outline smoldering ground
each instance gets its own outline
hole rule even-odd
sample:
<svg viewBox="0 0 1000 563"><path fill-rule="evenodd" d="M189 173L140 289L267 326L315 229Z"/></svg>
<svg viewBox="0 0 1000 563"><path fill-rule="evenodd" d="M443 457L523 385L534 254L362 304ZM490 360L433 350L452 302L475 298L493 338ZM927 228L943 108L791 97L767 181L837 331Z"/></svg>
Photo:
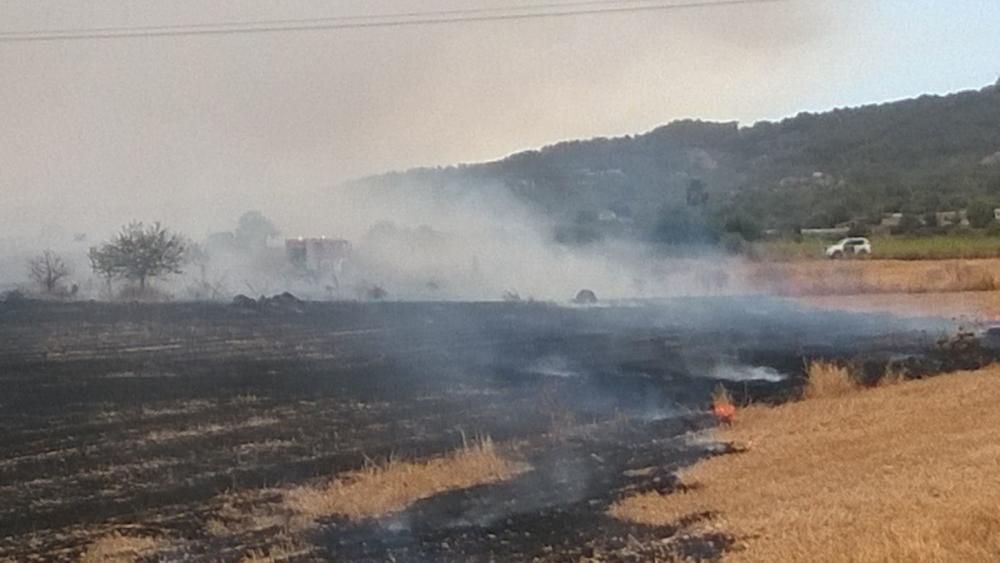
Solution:
<svg viewBox="0 0 1000 563"><path fill-rule="evenodd" d="M355 560L396 559L485 558L490 552L542 556L546 547L567 553L619 544L629 535L651 549L674 532L613 523L604 512L625 491L668 490L675 484L670 472L707 451L683 439L684 433L710 422L704 413L713 387L727 383L737 397L780 398L800 385L803 357L868 358L925 354L942 328L934 322L803 310L771 299L708 298L647 303L644 307L563 307L542 303L307 303L298 311L248 311L221 304L24 303L0 306L0 373L8 383L2 406L9 432L0 444L11 453L0 466L8 486L2 488L0 555L19 559L28 552L75 549L109 521L146 525L170 539L169 553L206 558L215 553L239 554L272 538L268 531L208 537L200 531L219 493L297 484L362 467L370 460L421 458L452 450L479 433L513 446L534 469L506 482L434 495L388 518L351 522L322 520L308 541L328 557ZM733 374L759 371L769 377L733 382ZM774 371L786 378L770 382Z"/></svg>

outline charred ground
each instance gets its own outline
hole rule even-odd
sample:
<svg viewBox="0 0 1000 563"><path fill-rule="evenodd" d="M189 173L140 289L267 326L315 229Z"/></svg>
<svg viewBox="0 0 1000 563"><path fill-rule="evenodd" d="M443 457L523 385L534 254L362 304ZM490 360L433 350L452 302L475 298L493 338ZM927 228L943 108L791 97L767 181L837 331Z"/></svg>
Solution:
<svg viewBox="0 0 1000 563"><path fill-rule="evenodd" d="M0 304L0 508L0 559L74 560L95 538L114 530L155 535L166 541L158 557L236 561L251 549L271 546L274 529L219 536L206 532L208 521L219 518L219 496L246 493L266 503L267 490L356 469L372 459L422 457L447 452L477 434L512 446L534 469L509 481L435 495L386 518L359 522L327 518L308 534L306 559L378 560L577 559L642 560L673 555L715 558L730 544L725 535L686 537L671 528L652 528L611 520L605 510L624 494L676 487L671 471L719 448L689 440L686 433L712 423L704 413L713 387L724 382L740 400L781 400L798 391L804 358L865 359L872 372L892 359L935 371L952 360L937 340L952 327L941 322L801 310L784 302L760 298L633 303L604 307L563 307L538 303L305 303L261 309L205 304ZM746 378L756 370L785 376L777 382Z"/></svg>

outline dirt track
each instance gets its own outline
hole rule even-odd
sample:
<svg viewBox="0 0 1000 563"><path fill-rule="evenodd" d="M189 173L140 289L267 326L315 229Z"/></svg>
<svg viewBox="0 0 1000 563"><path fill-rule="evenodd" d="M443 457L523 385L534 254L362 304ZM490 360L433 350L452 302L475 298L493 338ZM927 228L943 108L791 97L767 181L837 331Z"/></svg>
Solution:
<svg viewBox="0 0 1000 563"><path fill-rule="evenodd" d="M622 524L604 515L607 506L625 492L672 488L671 470L712 450L684 439L684 433L711 423L702 413L717 377L739 366L772 368L790 378L781 382L729 382L736 394L778 400L797 389L803 357L863 357L874 360L925 353L944 326L933 322L797 310L780 302L724 299L585 309L533 304L309 304L292 311L251 312L220 305L25 304L0 307L0 516L0 559L73 559L91 540L111 529L141 529L170 540L163 557L236 560L250 547L268 545L267 533L218 538L204 532L220 493L274 487L360 467L368 458L429 456L456 447L465 435L487 434L499 442L515 442L536 469L514 481L430 497L386 521L328 522L309 538L314 558L396 560L517 558L644 560L673 553L711 558L727 545L726 537L672 538L673 530ZM554 420L570 427L553 435Z"/></svg>

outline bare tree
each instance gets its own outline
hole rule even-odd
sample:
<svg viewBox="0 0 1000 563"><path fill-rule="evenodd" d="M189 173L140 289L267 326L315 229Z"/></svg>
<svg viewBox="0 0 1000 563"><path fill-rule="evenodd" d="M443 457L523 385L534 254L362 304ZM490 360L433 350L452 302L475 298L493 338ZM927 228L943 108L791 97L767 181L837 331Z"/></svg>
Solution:
<svg viewBox="0 0 1000 563"><path fill-rule="evenodd" d="M70 270L61 257L51 250L45 250L42 254L29 260L30 278L48 294L54 294L60 286L60 282L70 274Z"/></svg>
<svg viewBox="0 0 1000 563"><path fill-rule="evenodd" d="M219 300L226 292L226 278L225 274L213 276L208 275L211 258L207 250L201 245L193 242L189 242L186 250L187 262L198 270L193 284L187 287L188 295L196 300Z"/></svg>

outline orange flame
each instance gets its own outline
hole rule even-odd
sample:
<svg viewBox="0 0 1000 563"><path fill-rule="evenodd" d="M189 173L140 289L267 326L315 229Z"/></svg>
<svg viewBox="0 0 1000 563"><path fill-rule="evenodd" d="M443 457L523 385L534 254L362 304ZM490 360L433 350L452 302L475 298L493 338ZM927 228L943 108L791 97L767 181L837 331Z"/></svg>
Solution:
<svg viewBox="0 0 1000 563"><path fill-rule="evenodd" d="M736 408L732 403L724 402L714 402L712 409L712 413L719 422L726 425L730 425L733 423L736 413Z"/></svg>

